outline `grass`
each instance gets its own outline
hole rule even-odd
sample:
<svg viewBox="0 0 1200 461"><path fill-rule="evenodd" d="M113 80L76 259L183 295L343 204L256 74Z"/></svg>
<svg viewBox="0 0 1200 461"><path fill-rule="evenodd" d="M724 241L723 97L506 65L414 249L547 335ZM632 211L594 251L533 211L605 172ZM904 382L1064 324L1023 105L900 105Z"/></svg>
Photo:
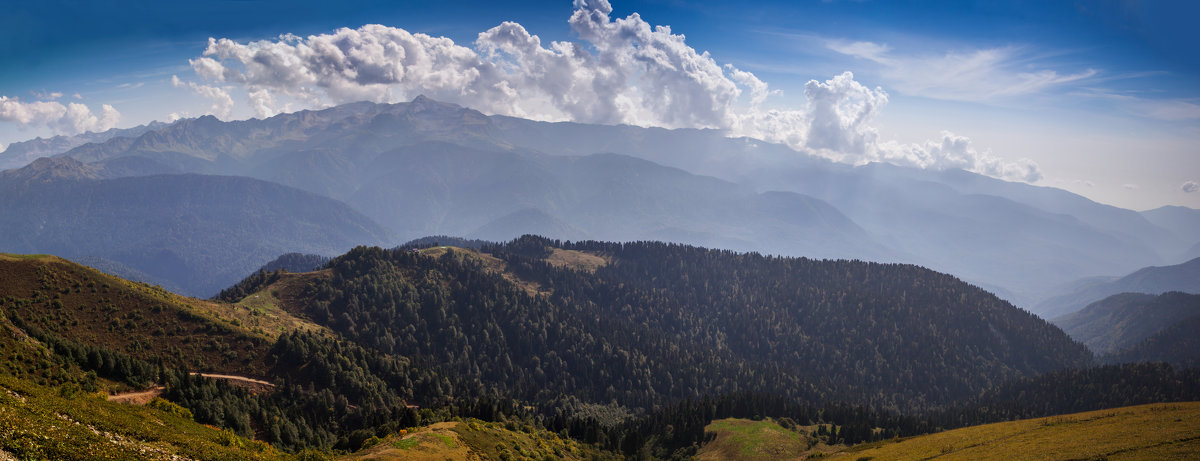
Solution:
<svg viewBox="0 0 1200 461"><path fill-rule="evenodd" d="M312 278L322 276L322 273L308 273L306 274L283 274L280 280L257 292L247 296L240 301L231 305L223 303L207 302L211 310L223 318L235 320L242 326L256 332L261 332L273 339L284 333L295 330L310 331L329 331L325 328L305 318L300 317L285 309L286 302L282 299L299 293L309 282Z"/></svg>
<svg viewBox="0 0 1200 461"><path fill-rule="evenodd" d="M10 318L20 318L24 323L61 337L84 343L102 346L147 360L162 357L168 364L193 369L218 371L232 374L259 375L265 368L265 357L273 337L244 328L239 320L230 316L231 306L183 297L154 286L125 280L55 257L28 257L5 255L0 258L0 279L5 281L5 291L0 296L0 306Z"/></svg>
<svg viewBox="0 0 1200 461"><path fill-rule="evenodd" d="M808 438L791 430L786 429L770 419L758 421L733 418L714 421L706 427L706 432L712 432L717 436L710 442L704 445L697 455L698 460L763 460L798 459L808 451Z"/></svg>
<svg viewBox="0 0 1200 461"><path fill-rule="evenodd" d="M150 408L110 403L100 395L81 393L66 398L60 390L35 385L28 381L8 376L0 376L0 449L20 459L97 460L168 459L175 457L198 459L286 459L287 455L263 443L245 439L226 431L196 423L175 413Z"/></svg>
<svg viewBox="0 0 1200 461"><path fill-rule="evenodd" d="M1113 460L1130 459L1194 459L1200 456L1200 402L1153 404L969 427L906 439L853 447L827 458L833 460L916 460L927 459L950 460L1031 460L1104 459Z"/></svg>
<svg viewBox="0 0 1200 461"><path fill-rule="evenodd" d="M554 247L553 251L546 261L555 267L572 269L578 271L593 273L599 268L609 264L608 260L600 256L590 253L574 250L565 250Z"/></svg>
<svg viewBox="0 0 1200 461"><path fill-rule="evenodd" d="M49 260L55 258L53 256L45 254L18 254L0 253L0 260L15 261L44 260Z"/></svg>
<svg viewBox="0 0 1200 461"><path fill-rule="evenodd" d="M371 447L340 457L345 460L372 459L436 460L455 459L489 459L493 460L512 459L616 459L620 457L571 440L565 440L552 433L522 424L484 422L472 419L439 423L412 430L385 440Z"/></svg>
<svg viewBox="0 0 1200 461"><path fill-rule="evenodd" d="M543 290L539 283L522 279L515 274L507 270L507 266L504 261L490 254L458 247L440 246L421 250L421 254L432 257L439 257L447 253L464 260L473 260L479 262L487 272L498 274L506 280L525 291L531 295L549 295L548 291Z"/></svg>

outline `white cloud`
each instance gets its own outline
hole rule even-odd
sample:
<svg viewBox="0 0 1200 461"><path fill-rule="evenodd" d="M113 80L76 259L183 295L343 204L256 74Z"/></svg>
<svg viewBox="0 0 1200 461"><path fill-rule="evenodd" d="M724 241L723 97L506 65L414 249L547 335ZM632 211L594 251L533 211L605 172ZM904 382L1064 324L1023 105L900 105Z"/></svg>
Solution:
<svg viewBox="0 0 1200 461"><path fill-rule="evenodd" d="M908 56L897 53L888 45L858 41L828 40L825 45L830 50L876 63L890 86L902 93L939 99L980 102L994 100L1005 97L1035 93L1054 87L1091 78L1099 73L1094 69L1086 69L1080 72L1064 74L1048 69L1029 70L1024 66L1026 58L1018 47L1004 47L973 50L965 52L949 52L939 55Z"/></svg>
<svg viewBox="0 0 1200 461"><path fill-rule="evenodd" d="M102 105L99 114L94 113L86 105L72 102L65 105L56 101L40 101L24 102L16 98L0 96L0 122L14 122L23 127L42 126L49 128L57 134L76 134L88 131L100 132L114 127L120 119L120 113L110 105ZM52 93L57 94L60 98L62 93Z"/></svg>
<svg viewBox="0 0 1200 461"><path fill-rule="evenodd" d="M222 119L227 119L232 112L234 103L228 88L198 84L194 82L185 82L173 75L171 79L172 86L179 88L187 88L199 95L213 102L208 113Z"/></svg>
<svg viewBox="0 0 1200 461"><path fill-rule="evenodd" d="M48 101L54 101L62 97L63 93L60 92L34 91L29 92L37 99Z"/></svg>
<svg viewBox="0 0 1200 461"><path fill-rule="evenodd" d="M1180 190L1185 193L1192 193L1200 191L1200 184L1195 181L1186 181L1180 186Z"/></svg>
<svg viewBox="0 0 1200 461"><path fill-rule="evenodd" d="M830 157L843 156L860 160L874 160L878 134L871 122L888 100L887 94L880 88L870 89L855 80L852 73L845 72L823 83L813 80L805 84L805 95L808 101L808 130L805 147L823 152Z"/></svg>
<svg viewBox="0 0 1200 461"><path fill-rule="evenodd" d="M998 178L1015 181L1036 182L1044 178L1036 162L1026 158L1010 161L994 156L988 151L979 151L972 146L970 139L947 132L943 132L940 140L933 140L918 144L901 144L891 141L880 144L878 155L878 160L896 164L941 170L955 168L962 169Z"/></svg>
<svg viewBox="0 0 1200 461"><path fill-rule="evenodd" d="M613 18L611 5L605 0L577 0L568 24L580 42L545 42L516 22L505 22L479 34L470 48L450 40L376 24L305 37L284 34L276 39L244 43L224 38L211 38L202 56L188 61L197 76L217 87L173 80L177 87L185 87L214 100L213 112L228 114L233 104L229 90L240 87L257 117L268 117L295 105L305 109L362 100L381 102L407 101L419 94L493 113L543 120L685 128L722 129L734 136L746 136L784 143L796 149L850 163L888 161L927 168L962 168L1008 179L1037 180L1041 175L1028 159L1010 163L970 147L968 139L951 135L920 145L880 144L873 120L889 99L886 91L861 85L849 71L822 82L810 81L805 87L807 106L793 109L764 109L765 101L779 93L753 74L716 61L709 53L696 51L668 26L653 26L635 13L623 18ZM1042 72L1019 78L1009 91L1027 91L1072 77ZM886 46L862 43L845 48L866 57L885 59L889 52Z"/></svg>
<svg viewBox="0 0 1200 461"><path fill-rule="evenodd" d="M1136 184L1130 183L1125 183L1127 184L1122 184L1122 188L1123 188L1127 190L1136 190L1140 189L1140 186Z"/></svg>

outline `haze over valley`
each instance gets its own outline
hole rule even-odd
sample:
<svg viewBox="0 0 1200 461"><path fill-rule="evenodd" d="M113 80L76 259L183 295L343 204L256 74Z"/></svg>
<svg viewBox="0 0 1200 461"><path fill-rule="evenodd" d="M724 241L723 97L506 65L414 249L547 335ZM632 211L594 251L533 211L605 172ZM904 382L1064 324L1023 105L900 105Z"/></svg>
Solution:
<svg viewBox="0 0 1200 461"><path fill-rule="evenodd" d="M190 6L113 5L128 17L92 5L64 7L62 35L50 37L45 6L13 7L29 27L2 27L3 43L37 38L42 54L0 45L0 59L28 72L0 74L0 388L0 458L389 459L759 459L854 456L858 453L923 457L951 454L1003 458L1012 431L1025 431L1031 456L1047 459L1101 457L1195 457L1200 348L1193 336L1200 315L1200 159L1196 155L1200 59L1177 45L1189 4L1000 5L754 2L738 9L709 2L670 4L577 0L553 5L337 5L317 2ZM1111 435L1091 423L1106 417L1131 431Z"/></svg>

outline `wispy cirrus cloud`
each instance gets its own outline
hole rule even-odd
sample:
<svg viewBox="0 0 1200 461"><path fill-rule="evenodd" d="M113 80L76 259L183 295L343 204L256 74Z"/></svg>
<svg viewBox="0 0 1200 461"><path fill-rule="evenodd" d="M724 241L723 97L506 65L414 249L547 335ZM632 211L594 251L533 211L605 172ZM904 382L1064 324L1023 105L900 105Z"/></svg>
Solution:
<svg viewBox="0 0 1200 461"><path fill-rule="evenodd" d="M851 41L832 39L823 42L827 48L840 54L866 60L875 64L888 85L901 93L939 99L978 102L989 102L1008 97L1032 94L1069 84L1083 82L1097 76L1099 71L1089 68L1076 72L1062 73L1052 69L1031 67L1027 54L1021 47L1011 46L927 54L908 54L896 51L888 45L866 41Z"/></svg>
<svg viewBox="0 0 1200 461"><path fill-rule="evenodd" d="M1124 111L1140 117L1171 122L1184 122L1200 120L1200 100L1192 99L1168 98L1150 98L1140 95L1118 93L1114 91L1100 88L1088 88L1073 94L1083 97L1107 101L1121 107Z"/></svg>

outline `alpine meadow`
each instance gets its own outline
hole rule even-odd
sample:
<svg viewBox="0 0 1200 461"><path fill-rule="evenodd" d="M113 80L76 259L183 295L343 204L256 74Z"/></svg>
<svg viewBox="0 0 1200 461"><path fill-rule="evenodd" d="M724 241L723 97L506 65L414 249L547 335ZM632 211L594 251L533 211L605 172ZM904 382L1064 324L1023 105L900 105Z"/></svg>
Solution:
<svg viewBox="0 0 1200 461"><path fill-rule="evenodd" d="M1192 45L1200 4L1186 1L987 2L551 0L527 2L277 2L49 2L6 4L0 22L0 460L611 460L1192 459L1200 457L1200 101L1200 51Z"/></svg>

